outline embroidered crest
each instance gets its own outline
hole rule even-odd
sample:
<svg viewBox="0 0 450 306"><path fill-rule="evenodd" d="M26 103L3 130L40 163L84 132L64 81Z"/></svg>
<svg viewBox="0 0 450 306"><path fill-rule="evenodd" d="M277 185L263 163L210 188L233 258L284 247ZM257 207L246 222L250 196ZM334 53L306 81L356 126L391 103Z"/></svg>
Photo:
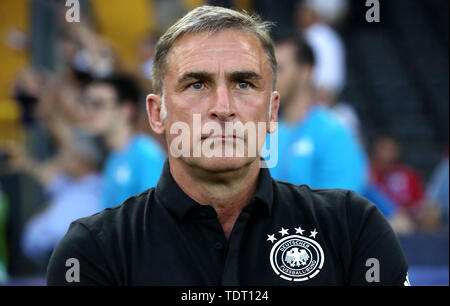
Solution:
<svg viewBox="0 0 450 306"><path fill-rule="evenodd" d="M289 235L289 229L284 229L283 226L279 232L283 238L279 240L275 237L275 234L269 235L267 241L274 243L270 253L270 263L275 273L280 277L289 281L304 281L312 278L318 274L323 267L324 259L324 254L322 248L317 241L314 240L318 233L315 228L312 232L311 230L308 238L303 235L304 230L299 227L293 229L297 232L295 234Z"/></svg>

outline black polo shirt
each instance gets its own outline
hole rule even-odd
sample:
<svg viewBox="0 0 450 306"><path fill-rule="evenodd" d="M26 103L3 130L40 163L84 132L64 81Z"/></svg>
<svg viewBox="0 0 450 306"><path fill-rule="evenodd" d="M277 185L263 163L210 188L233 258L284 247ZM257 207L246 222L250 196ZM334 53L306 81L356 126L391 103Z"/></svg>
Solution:
<svg viewBox="0 0 450 306"><path fill-rule="evenodd" d="M390 226L375 205L351 191L341 190L311 189L307 186L290 184L272 179L267 169L261 169L256 194L239 216L227 241L213 207L199 204L185 194L173 180L167 160L157 186L129 199L121 205L107 209L95 215L74 221L52 254L47 271L47 281L49 285L248 285L256 286L269 285L404 285L407 274L407 265L396 237ZM73 259L77 260L79 279L73 278Z"/></svg>

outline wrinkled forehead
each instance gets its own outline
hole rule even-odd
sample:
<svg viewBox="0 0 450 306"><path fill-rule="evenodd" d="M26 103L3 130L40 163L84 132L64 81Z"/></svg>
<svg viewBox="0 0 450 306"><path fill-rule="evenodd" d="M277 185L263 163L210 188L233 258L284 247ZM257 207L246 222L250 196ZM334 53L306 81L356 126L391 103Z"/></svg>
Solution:
<svg viewBox="0 0 450 306"><path fill-rule="evenodd" d="M271 68L260 41L254 34L240 30L227 29L214 33L206 32L186 34L179 38L174 44L170 50L166 61L167 73L182 74L190 70L207 71L212 73L216 73L218 69L247 70L254 70L267 78L271 76Z"/></svg>

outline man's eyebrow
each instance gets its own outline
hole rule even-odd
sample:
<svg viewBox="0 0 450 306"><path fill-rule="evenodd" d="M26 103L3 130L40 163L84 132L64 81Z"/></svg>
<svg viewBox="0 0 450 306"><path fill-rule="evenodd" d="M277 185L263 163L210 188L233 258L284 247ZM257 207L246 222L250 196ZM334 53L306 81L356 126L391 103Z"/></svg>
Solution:
<svg viewBox="0 0 450 306"><path fill-rule="evenodd" d="M207 72L199 71L197 72L187 72L182 75L178 80L177 83L180 84L184 83L185 81L194 79L197 80L202 80L207 81L212 80L212 74Z"/></svg>
<svg viewBox="0 0 450 306"><path fill-rule="evenodd" d="M231 73L230 72L229 78L235 80L258 80L262 79L262 76L259 74L253 71L236 71Z"/></svg>

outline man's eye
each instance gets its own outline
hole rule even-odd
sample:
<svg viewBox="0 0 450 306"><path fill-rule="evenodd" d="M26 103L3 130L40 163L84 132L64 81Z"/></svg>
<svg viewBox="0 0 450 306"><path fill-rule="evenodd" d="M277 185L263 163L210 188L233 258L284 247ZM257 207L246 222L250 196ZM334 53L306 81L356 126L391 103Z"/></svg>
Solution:
<svg viewBox="0 0 450 306"><path fill-rule="evenodd" d="M238 82L237 85L238 88L241 89L248 89L250 86L251 85L247 82Z"/></svg>
<svg viewBox="0 0 450 306"><path fill-rule="evenodd" d="M192 88L197 90L202 89L204 85L203 84L202 82L194 82L196 83L192 83L191 86Z"/></svg>

